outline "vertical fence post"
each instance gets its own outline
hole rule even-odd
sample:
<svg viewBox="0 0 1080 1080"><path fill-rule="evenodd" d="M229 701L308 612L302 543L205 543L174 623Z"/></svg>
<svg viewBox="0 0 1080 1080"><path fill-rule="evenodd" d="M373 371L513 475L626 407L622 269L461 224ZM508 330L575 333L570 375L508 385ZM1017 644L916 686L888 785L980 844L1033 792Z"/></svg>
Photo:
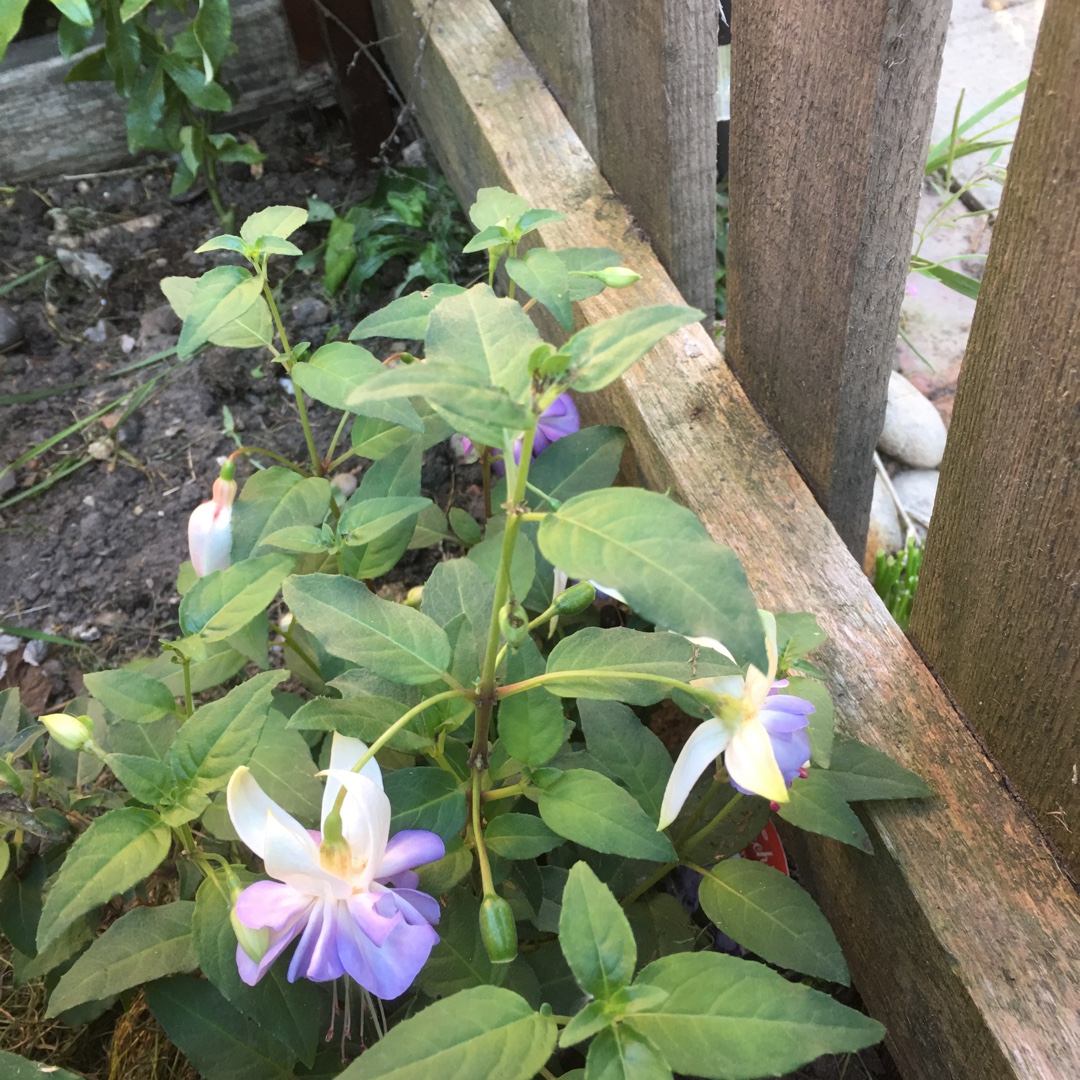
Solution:
<svg viewBox="0 0 1080 1080"><path fill-rule="evenodd" d="M718 15L716 0L589 0L600 171L647 233L658 256L686 300L706 312L709 326L715 302L716 52Z"/></svg>
<svg viewBox="0 0 1080 1080"><path fill-rule="evenodd" d="M780 434L794 462L851 551L862 561L873 485L872 453L883 422L888 380L950 6L949 0L894 0L871 4L861 0L757 0L735 4L732 27L732 91L727 360L759 410Z"/></svg>
<svg viewBox="0 0 1080 1080"><path fill-rule="evenodd" d="M1080 21L1071 0L1047 0L1030 81L964 363L911 626L912 635L1002 767L1016 793L1035 811L1042 826L1080 877L1080 377L1080 85Z"/></svg>

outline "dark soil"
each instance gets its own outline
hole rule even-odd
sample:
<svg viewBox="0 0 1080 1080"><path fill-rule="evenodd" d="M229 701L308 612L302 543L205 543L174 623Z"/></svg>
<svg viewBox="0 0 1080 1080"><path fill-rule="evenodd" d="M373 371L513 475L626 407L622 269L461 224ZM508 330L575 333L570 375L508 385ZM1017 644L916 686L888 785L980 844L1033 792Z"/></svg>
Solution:
<svg viewBox="0 0 1080 1080"><path fill-rule="evenodd" d="M93 667L154 649L158 638L177 633L176 570L186 555L186 523L191 510L208 497L222 457L237 448L224 429L227 408L241 440L303 462L307 457L294 399L278 380L283 373L264 350L241 351L210 347L185 364L171 358L123 377L114 372L175 346L179 323L158 287L160 277L197 275L224 261L220 254L195 255L194 248L224 229L205 194L180 204L170 200L166 162L91 177L57 180L0 194L0 285L34 269L39 256L52 260L59 245L94 253L113 268L104 284L80 280L56 265L0 299L21 326L23 341L0 353L0 398L55 389L39 400L0 406L0 468L72 424L106 407L104 416L0 479L0 505L28 492L86 453L102 455L47 488L0 509L0 624L47 631L88 643L94 654L80 659ZM341 208L369 195L378 173L358 168L342 127L318 114L269 121L253 134L270 155L258 177L246 166L228 166L222 185L223 202L236 206L238 225L248 214L272 204L304 205L311 194ZM318 276L291 272L291 259L271 262L271 283L281 282L281 309L292 340L343 339L366 312L385 303L398 279L389 266L383 294L354 302L326 296ZM26 705L35 710L70 696L64 666L19 672L13 658L1 686L20 683ZM447 447L429 452L424 478L425 492L443 504L475 480L470 469L460 478ZM430 549L409 553L390 581L421 582L443 553ZM165 372L148 399L125 419L124 405L106 408L123 393ZM338 418L316 403L310 410L319 446L327 447ZM292 238L306 251L325 237L325 226L308 226ZM382 342L374 351L387 356L393 343Z"/></svg>

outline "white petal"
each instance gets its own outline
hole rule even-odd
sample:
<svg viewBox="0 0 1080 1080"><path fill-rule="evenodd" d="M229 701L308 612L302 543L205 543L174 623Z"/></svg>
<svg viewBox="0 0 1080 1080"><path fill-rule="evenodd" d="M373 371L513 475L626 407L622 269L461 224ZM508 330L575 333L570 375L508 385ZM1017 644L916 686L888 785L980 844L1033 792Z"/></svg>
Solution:
<svg viewBox="0 0 1080 1080"><path fill-rule="evenodd" d="M704 636L687 636L686 639L693 644L715 651L720 654L735 662L735 658L725 646L717 640L713 638Z"/></svg>
<svg viewBox="0 0 1080 1080"><path fill-rule="evenodd" d="M691 734L672 770L663 798L658 829L664 829L676 818L698 778L723 751L729 742L730 734L727 728L715 718L704 722Z"/></svg>
<svg viewBox="0 0 1080 1080"><path fill-rule="evenodd" d="M333 807L341 786L338 781L330 777L332 771L350 771L353 767L368 750L368 745L361 740L341 735L335 732L333 736L328 771L322 775L328 776L322 801L321 817L323 821ZM380 767L373 757L361 771L360 775L366 776L381 789L383 785Z"/></svg>
<svg viewBox="0 0 1080 1080"><path fill-rule="evenodd" d="M350 882L322 868L319 847L310 834L277 807L277 813L267 813L265 833L266 840L265 869L270 876L288 885L297 892L321 899L343 899L351 893Z"/></svg>
<svg viewBox="0 0 1080 1080"><path fill-rule="evenodd" d="M772 613L759 609L759 615L765 630L765 639L768 661L767 679L770 684L776 678L778 663L777 638L777 629L775 617Z"/></svg>
<svg viewBox="0 0 1080 1080"><path fill-rule="evenodd" d="M761 671L751 664L747 672L743 697L747 715L756 716L764 705L773 684L772 678Z"/></svg>
<svg viewBox="0 0 1080 1080"><path fill-rule="evenodd" d="M730 777L745 789L775 802L786 802L789 798L788 790L776 761L768 733L760 720L753 719L743 723L732 737L725 753L724 760Z"/></svg>
<svg viewBox="0 0 1080 1080"><path fill-rule="evenodd" d="M266 844L265 832L268 815L275 813L284 813L263 791L247 767L240 766L234 771L227 788L227 808L234 827L241 840L259 857L265 858ZM293 822L297 828L301 828L298 823Z"/></svg>
<svg viewBox="0 0 1080 1080"><path fill-rule="evenodd" d="M366 887L379 873L388 840L391 811L389 800L382 789L365 776L347 771L335 771L329 777L345 787L347 792L341 811L343 834L350 847L354 871L353 886Z"/></svg>
<svg viewBox="0 0 1080 1080"><path fill-rule="evenodd" d="M231 532L230 527L232 507L219 505L216 501L202 503L191 514L188 525L189 554L197 576L202 577L213 571L228 568L230 564L231 546Z"/></svg>

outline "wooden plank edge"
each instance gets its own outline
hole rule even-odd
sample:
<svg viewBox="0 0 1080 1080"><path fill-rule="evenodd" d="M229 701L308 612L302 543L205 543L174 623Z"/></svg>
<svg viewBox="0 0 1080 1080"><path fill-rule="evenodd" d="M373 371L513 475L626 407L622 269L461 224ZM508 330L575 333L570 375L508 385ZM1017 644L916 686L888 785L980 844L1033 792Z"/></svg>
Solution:
<svg viewBox="0 0 1080 1080"><path fill-rule="evenodd" d="M818 659L829 675L841 727L921 773L939 795L923 803L867 804L864 816L878 852L872 858L823 838L807 837L804 857L869 1008L889 1027L889 1045L907 1077L1073 1079L1080 1074L1080 900L1049 854L1031 821L1001 786L972 736L894 622L699 325L670 337L610 389L583 399L588 413L627 428L646 484L673 494L700 515L715 537L736 549L761 600L776 610L813 610L831 636ZM520 193L534 205L562 210L567 221L541 230L549 246L611 245L645 276L639 286L587 300L575 313L581 326L649 302L681 302L675 289L488 0L460 0L432 17L424 0L377 0L376 10L390 63L444 170L465 206L480 186L497 184Z"/></svg>

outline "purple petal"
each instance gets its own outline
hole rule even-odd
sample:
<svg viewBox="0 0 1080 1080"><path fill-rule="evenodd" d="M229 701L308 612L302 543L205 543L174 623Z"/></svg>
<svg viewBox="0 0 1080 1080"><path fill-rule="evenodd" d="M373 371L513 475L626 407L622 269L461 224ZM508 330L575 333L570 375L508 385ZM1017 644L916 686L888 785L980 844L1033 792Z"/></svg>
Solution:
<svg viewBox="0 0 1080 1080"><path fill-rule="evenodd" d="M268 949L258 962L253 961L238 943L236 959L239 974L246 985L255 985L283 951L302 932L314 901L310 898L294 894L298 901L292 912L291 917L272 930ZM237 904L237 915L241 922L253 929L259 929L270 924L262 924L252 921L256 916L244 918L239 903L257 886L253 885L244 890ZM285 910L283 903L273 916L276 920ZM278 885L272 881L255 885Z"/></svg>
<svg viewBox="0 0 1080 1080"><path fill-rule="evenodd" d="M445 844L439 836L427 830L403 830L390 839L386 846L382 861L377 871L378 879L395 877L400 871L406 870L438 860L445 855Z"/></svg>
<svg viewBox="0 0 1080 1080"><path fill-rule="evenodd" d="M382 898L378 893L366 892L351 898L347 903L352 919L368 939L377 947L381 947L389 935L403 918L394 905L390 905L389 911L378 911L378 901Z"/></svg>
<svg viewBox="0 0 1080 1080"><path fill-rule="evenodd" d="M274 881L261 881L250 885L242 891L236 902L235 910L240 922L252 929L268 929L279 932L292 925L295 919L309 909L315 899L310 895L301 893L285 884Z"/></svg>
<svg viewBox="0 0 1080 1080"><path fill-rule="evenodd" d="M403 888L393 889L393 896L398 909L407 922L413 925L418 925L422 921L432 924L439 923L441 916L441 908L438 900L425 893L418 890Z"/></svg>
<svg viewBox="0 0 1080 1080"><path fill-rule="evenodd" d="M413 925L401 920L380 946L376 946L356 922L349 920L348 926L343 926L338 941L339 955L344 968L359 984L378 997L388 1000L398 997L408 989L425 963L438 939L437 933L427 924Z"/></svg>
<svg viewBox="0 0 1080 1080"><path fill-rule="evenodd" d="M809 722L808 714L814 711L813 707L806 708L810 703L804 702L800 699L791 699L801 703L801 708L777 708L774 703L779 699L768 699L758 714L761 721L770 734L788 733L806 728Z"/></svg>
<svg viewBox="0 0 1080 1080"><path fill-rule="evenodd" d="M537 428L537 445L542 434L546 445L580 430L580 418L575 404L569 394L562 394L544 412L539 418Z"/></svg>
<svg viewBox="0 0 1080 1080"><path fill-rule="evenodd" d="M287 976L290 983L302 976L314 981L326 981L339 977L345 970L338 956L338 942L347 926L353 925L346 903L341 901L323 901L315 904L290 963Z"/></svg>

